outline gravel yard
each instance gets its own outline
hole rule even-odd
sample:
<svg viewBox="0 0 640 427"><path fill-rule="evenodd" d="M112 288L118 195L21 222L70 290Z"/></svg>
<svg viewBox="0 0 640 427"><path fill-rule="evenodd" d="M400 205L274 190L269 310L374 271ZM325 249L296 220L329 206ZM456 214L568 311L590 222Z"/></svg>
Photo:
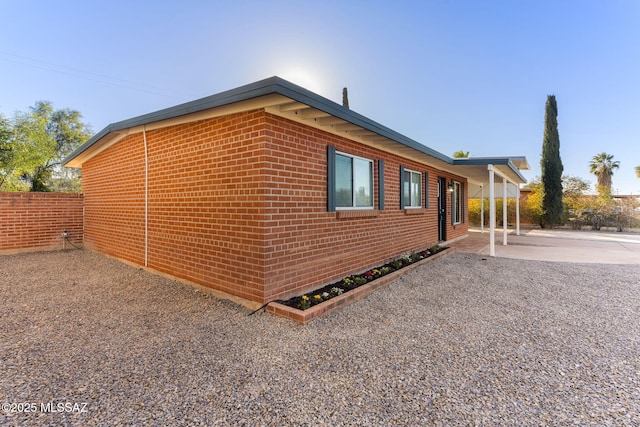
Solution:
<svg viewBox="0 0 640 427"><path fill-rule="evenodd" d="M459 253L431 262L364 300L305 326L261 312L249 317L249 310L181 284L86 250L0 256L0 337L2 425L311 425L443 425L535 425L640 426L640 266L555 263L494 258Z"/></svg>

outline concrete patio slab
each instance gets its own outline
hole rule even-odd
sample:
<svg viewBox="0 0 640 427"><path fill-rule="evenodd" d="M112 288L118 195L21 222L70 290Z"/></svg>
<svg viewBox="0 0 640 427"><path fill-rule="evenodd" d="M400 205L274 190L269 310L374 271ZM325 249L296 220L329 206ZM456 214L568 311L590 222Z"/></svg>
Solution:
<svg viewBox="0 0 640 427"><path fill-rule="evenodd" d="M502 230L496 233L496 256L506 258L562 262L613 264L631 264L640 265L640 234L630 233L532 229L522 231L518 237L513 230L508 233L506 246L502 244L503 235ZM469 237L459 243L458 251L489 255L489 231L482 233L478 230L470 230Z"/></svg>

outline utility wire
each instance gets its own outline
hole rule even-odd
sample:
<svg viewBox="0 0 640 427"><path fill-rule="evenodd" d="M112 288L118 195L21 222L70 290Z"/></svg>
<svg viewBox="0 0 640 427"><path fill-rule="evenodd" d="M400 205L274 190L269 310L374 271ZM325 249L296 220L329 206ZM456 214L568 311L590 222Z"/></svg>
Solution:
<svg viewBox="0 0 640 427"><path fill-rule="evenodd" d="M82 248L75 245L70 241L68 237L63 238L72 246L77 249L81 250Z"/></svg>
<svg viewBox="0 0 640 427"><path fill-rule="evenodd" d="M0 54L3 61L21 65L46 71L50 71L83 79L107 85L169 97L179 100L186 101L197 97L196 95L176 92L150 85L145 83L135 82L102 74L50 62L30 57L15 54L0 50Z"/></svg>
<svg viewBox="0 0 640 427"><path fill-rule="evenodd" d="M259 308L248 314L247 316L250 316L260 311L261 310L265 310L268 305L273 302L281 303L284 301L282 300L273 300L264 304Z"/></svg>

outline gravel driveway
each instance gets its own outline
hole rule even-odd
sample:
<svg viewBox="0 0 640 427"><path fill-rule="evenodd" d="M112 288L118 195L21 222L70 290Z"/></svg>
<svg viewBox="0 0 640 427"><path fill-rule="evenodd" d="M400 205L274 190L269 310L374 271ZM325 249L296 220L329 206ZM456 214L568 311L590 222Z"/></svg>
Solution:
<svg viewBox="0 0 640 427"><path fill-rule="evenodd" d="M88 251L70 251L0 256L0 357L1 361L0 398L6 413L0 413L1 425L356 425L371 426L396 425L589 425L640 426L640 266L551 263L494 258L458 253L429 263L366 299L306 326L261 312L248 318L249 310L175 282Z"/></svg>

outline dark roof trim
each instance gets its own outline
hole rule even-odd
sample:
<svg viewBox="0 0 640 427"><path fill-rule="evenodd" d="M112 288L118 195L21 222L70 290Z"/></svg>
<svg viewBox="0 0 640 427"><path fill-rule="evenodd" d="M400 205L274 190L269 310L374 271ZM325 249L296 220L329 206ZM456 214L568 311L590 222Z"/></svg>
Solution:
<svg viewBox="0 0 640 427"><path fill-rule="evenodd" d="M66 164L87 150L94 144L110 133L203 111L246 100L272 94L279 94L359 126L400 143L408 147L450 164L453 162L451 158L419 143L368 118L310 91L278 77L273 77L207 97L122 121L110 124L69 155L62 163Z"/></svg>
<svg viewBox="0 0 640 427"><path fill-rule="evenodd" d="M339 118L402 144L437 159L451 164L453 159L422 144L376 122L343 106L318 95L308 90L277 77L272 77L277 80L282 90L277 92L278 93Z"/></svg>
<svg viewBox="0 0 640 427"><path fill-rule="evenodd" d="M341 119L387 138L416 151L451 165L471 165L506 164L525 182L517 167L506 158L497 158L493 159L485 158L453 159L420 143L382 125L339 104L281 78L275 76L263 80L196 100L108 125L64 159L63 165L67 164L90 148L109 134L128 129L200 112L268 95L278 94ZM523 157L514 158L522 162Z"/></svg>
<svg viewBox="0 0 640 427"><path fill-rule="evenodd" d="M515 166L510 157L471 157L469 158L457 158L453 159L453 165L458 166L481 166L485 165L488 166L489 164L494 165L505 165L509 167L523 182L527 182L526 178L524 178L519 169ZM521 157L515 157L512 159L516 159L521 160L525 158Z"/></svg>

